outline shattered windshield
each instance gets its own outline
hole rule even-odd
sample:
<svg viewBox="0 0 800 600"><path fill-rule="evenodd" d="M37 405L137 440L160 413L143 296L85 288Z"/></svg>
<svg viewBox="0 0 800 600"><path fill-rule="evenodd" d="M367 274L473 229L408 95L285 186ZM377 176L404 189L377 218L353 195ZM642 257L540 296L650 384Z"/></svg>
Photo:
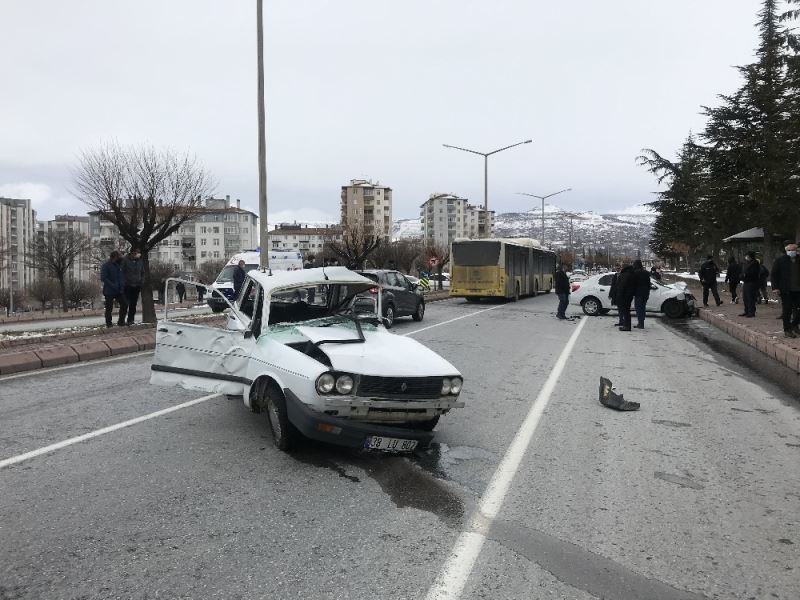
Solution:
<svg viewBox="0 0 800 600"><path fill-rule="evenodd" d="M377 288L370 284L354 284L327 283L323 284L301 285L273 291L270 297L269 316L269 324L271 329L290 327L300 323L307 326L322 327L338 324L353 325L354 320L368 323L372 321L377 325L378 313L378 299Z"/></svg>

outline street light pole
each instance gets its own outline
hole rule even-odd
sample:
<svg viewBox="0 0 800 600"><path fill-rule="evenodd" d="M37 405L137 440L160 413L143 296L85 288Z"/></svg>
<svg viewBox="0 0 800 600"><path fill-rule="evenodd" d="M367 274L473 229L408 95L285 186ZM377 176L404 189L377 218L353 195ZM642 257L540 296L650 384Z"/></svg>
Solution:
<svg viewBox="0 0 800 600"><path fill-rule="evenodd" d="M572 188L566 188L553 193L542 196L528 193L524 193L518 192L517 194L531 197L536 198L541 200L542 204L542 236L541 243L543 247L545 244L545 218L544 214L545 200L553 196L572 190Z"/></svg>
<svg viewBox="0 0 800 600"><path fill-rule="evenodd" d="M463 151L483 156L484 158L484 210L488 212L488 157L492 155L517 146L530 143L533 141L529 139L511 145L488 152L483 152L447 144L443 144L444 147Z"/></svg>
<svg viewBox="0 0 800 600"><path fill-rule="evenodd" d="M257 0L257 66L258 72L257 76L258 116L258 162L259 184L259 225L260 263L263 268L269 268L268 217L266 159L265 113L264 98L264 70L263 47L263 0Z"/></svg>

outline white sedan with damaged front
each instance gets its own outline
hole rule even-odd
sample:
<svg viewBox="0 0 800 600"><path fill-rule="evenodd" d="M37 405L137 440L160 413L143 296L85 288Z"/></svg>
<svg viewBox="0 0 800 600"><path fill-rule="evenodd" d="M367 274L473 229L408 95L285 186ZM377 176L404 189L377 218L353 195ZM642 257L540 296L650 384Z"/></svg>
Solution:
<svg viewBox="0 0 800 600"><path fill-rule="evenodd" d="M380 298L374 281L342 267L271 273L256 270L249 272L237 298L229 305L226 324L207 324L195 316L183 317L168 314L158 323L155 353L151 370L151 383L244 397L244 404L255 413L265 413L277 447L286 451L305 437L349 447L389 451L412 451L418 444L428 445L440 416L465 405L459 399L463 378L457 369L442 357L415 340L390 333L383 325Z"/></svg>

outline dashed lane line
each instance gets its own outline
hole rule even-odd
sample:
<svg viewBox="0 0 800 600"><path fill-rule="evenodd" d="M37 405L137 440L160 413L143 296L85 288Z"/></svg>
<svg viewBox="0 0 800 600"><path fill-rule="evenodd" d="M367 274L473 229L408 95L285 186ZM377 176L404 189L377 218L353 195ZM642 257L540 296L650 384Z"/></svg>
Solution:
<svg viewBox="0 0 800 600"><path fill-rule="evenodd" d="M580 334L587 320L583 317L562 351L554 367L531 407L528 414L494 473L480 501L475 515L471 518L467 528L459 536L443 568L429 590L426 600L458 600L461 595L485 541L485 534L498 514L521 462L525 454L552 394Z"/></svg>

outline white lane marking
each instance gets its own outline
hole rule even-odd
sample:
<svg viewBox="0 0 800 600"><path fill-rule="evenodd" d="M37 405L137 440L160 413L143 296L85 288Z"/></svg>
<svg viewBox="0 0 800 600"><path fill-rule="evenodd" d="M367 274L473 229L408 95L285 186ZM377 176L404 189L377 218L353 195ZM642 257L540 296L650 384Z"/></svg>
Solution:
<svg viewBox="0 0 800 600"><path fill-rule="evenodd" d="M406 333L402 334L402 336L407 336L416 334L439 326L448 324L457 321L461 319L467 318L489 311L506 306L501 304L493 307L476 311L439 323L425 327Z"/></svg>
<svg viewBox="0 0 800 600"><path fill-rule="evenodd" d="M211 394L138 417L59 442L0 461L0 469L73 445L109 433L158 417L219 397L221 394Z"/></svg>
<svg viewBox="0 0 800 600"><path fill-rule="evenodd" d="M0 382L36 375L40 375L55 372L83 367L86 367L111 362L149 355L155 352L151 350L145 350L113 357L80 362L68 365L42 369L35 369L27 372L0 377Z"/></svg>
<svg viewBox="0 0 800 600"><path fill-rule="evenodd" d="M526 418L511 443L500 464L497 468L479 503L476 514L472 518L466 530L460 534L445 565L429 590L426 600L457 600L460 596L486 539L484 534L478 532L487 532L492 522L499 512L506 495L563 370L587 319L583 317L562 351L554 367L535 400Z"/></svg>

